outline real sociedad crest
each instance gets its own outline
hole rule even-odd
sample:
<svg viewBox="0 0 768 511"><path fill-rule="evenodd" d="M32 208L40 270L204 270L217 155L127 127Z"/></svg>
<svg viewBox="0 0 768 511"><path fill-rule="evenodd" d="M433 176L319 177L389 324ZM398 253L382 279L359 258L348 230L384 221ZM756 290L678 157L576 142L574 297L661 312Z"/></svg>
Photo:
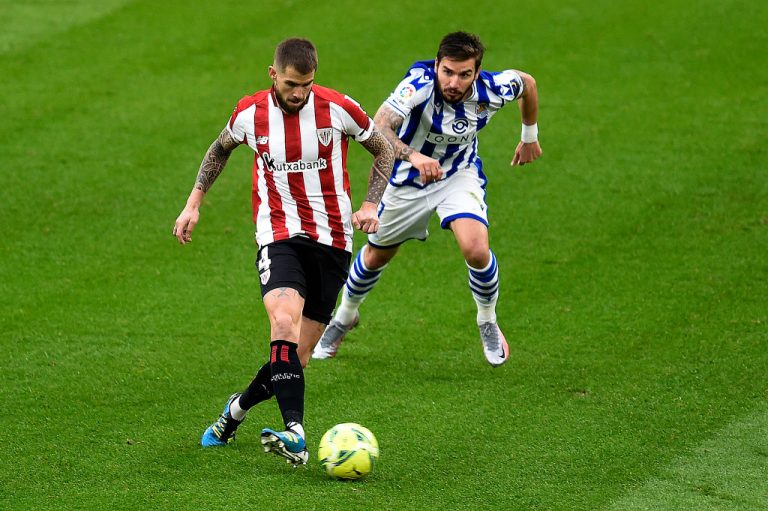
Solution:
<svg viewBox="0 0 768 511"><path fill-rule="evenodd" d="M323 128L316 130L318 140L323 146L327 146L332 140L333 134L333 128Z"/></svg>

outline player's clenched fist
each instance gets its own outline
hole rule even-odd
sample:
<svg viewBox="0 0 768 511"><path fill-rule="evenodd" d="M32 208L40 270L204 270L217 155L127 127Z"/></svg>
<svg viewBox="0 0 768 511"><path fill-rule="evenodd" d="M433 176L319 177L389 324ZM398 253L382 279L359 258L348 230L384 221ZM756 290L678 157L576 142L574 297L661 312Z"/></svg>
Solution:
<svg viewBox="0 0 768 511"><path fill-rule="evenodd" d="M511 164L512 166L523 165L532 162L542 155L542 150L538 141L527 143L520 141L517 147Z"/></svg>
<svg viewBox="0 0 768 511"><path fill-rule="evenodd" d="M413 152L409 157L409 161L413 166L419 170L420 176L423 183L426 184L440 180L443 176L443 171L438 160L426 156L417 152Z"/></svg>
<svg viewBox="0 0 768 511"><path fill-rule="evenodd" d="M359 210L352 215L352 223L355 228L368 234L377 232L379 225L379 221L376 209L376 205L370 202L364 201Z"/></svg>

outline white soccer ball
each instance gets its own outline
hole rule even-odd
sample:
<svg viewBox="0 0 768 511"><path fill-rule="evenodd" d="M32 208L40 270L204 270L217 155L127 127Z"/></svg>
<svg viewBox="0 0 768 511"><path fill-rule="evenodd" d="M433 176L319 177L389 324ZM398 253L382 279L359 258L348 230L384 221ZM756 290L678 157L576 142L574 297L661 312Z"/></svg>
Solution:
<svg viewBox="0 0 768 511"><path fill-rule="evenodd" d="M320 440L318 455L321 466L330 476L340 479L359 479L371 473L379 456L379 448L377 440L370 430L356 423L344 423L338 424L327 431Z"/></svg>

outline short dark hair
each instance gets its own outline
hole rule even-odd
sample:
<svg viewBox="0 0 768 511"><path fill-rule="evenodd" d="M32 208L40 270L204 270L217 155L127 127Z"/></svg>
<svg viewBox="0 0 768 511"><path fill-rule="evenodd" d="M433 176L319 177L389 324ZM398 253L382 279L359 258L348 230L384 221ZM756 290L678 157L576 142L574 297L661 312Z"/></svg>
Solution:
<svg viewBox="0 0 768 511"><path fill-rule="evenodd" d="M477 35L460 31L447 34L441 41L437 55L438 62L445 57L455 60L462 61L474 58L476 63L476 68L480 68L485 48Z"/></svg>
<svg viewBox="0 0 768 511"><path fill-rule="evenodd" d="M298 72L302 74L307 74L316 71L318 63L317 50L311 41L303 38L290 38L281 42L276 48L274 58L274 64L276 68L282 72L288 67L292 67Z"/></svg>

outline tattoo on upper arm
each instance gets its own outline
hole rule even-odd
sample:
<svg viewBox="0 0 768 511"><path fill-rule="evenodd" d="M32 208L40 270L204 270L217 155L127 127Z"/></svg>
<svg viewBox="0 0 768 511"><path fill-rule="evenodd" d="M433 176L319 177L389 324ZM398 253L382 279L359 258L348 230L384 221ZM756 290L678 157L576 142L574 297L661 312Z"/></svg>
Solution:
<svg viewBox="0 0 768 511"><path fill-rule="evenodd" d="M405 119L393 109L385 104L380 107L374 118L376 126L391 144L394 150L395 159L407 161L409 157L414 151L409 145L404 143L398 138L397 133Z"/></svg>
<svg viewBox="0 0 768 511"><path fill-rule="evenodd" d="M232 151L239 145L232 137L228 130L225 128L211 145L205 155L201 163L194 187L196 189L207 192L224 168Z"/></svg>
<svg viewBox="0 0 768 511"><path fill-rule="evenodd" d="M374 128L373 132L369 138L360 144L375 156L369 178L368 187L368 192L365 200L374 204L378 204L386 188L394 163L394 156L392 147L390 143L384 135Z"/></svg>

